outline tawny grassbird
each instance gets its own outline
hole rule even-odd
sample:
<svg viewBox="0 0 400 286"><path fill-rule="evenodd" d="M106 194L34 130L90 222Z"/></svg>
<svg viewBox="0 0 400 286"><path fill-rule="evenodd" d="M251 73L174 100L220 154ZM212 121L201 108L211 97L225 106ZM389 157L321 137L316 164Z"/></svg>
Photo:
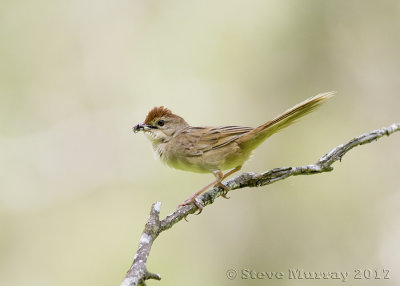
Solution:
<svg viewBox="0 0 400 286"><path fill-rule="evenodd" d="M147 115L144 122L133 126L134 132L144 131L152 143L156 156L169 166L178 169L202 173L213 173L217 180L202 188L187 199L179 206L187 205L193 203L198 207L200 213L203 207L196 201L196 197L212 186L218 186L224 189L224 198L228 190L221 182L228 176L240 170L242 166L249 158L253 150L269 137L293 123L298 119L312 111L335 93L329 91L310 98L296 105L264 124L256 128L235 126L207 127L192 127L181 117L172 113L169 109L162 106L153 108ZM224 175L222 170L229 170Z"/></svg>

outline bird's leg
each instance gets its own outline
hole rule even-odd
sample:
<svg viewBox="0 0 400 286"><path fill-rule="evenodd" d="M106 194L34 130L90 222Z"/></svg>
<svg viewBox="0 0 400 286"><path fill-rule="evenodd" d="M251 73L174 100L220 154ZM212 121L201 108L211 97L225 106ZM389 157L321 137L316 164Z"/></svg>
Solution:
<svg viewBox="0 0 400 286"><path fill-rule="evenodd" d="M205 191L210 187L218 183L219 179L216 180L201 189L195 193L183 202L182 204L178 205L178 207L180 207L193 203L197 206L199 211L197 214L197 215L201 213L203 209L203 206L199 203L196 200L196 199L199 195Z"/></svg>
<svg viewBox="0 0 400 286"><path fill-rule="evenodd" d="M225 190L224 191L222 195L223 197L229 199L226 195L228 191L229 191L227 187L221 183L225 178L236 172L240 170L242 166L239 166L235 168L226 173L225 175L219 170L214 171L213 173L216 178L216 180L209 184L204 187L185 200L182 204L178 205L178 207L180 207L194 203L197 207L199 211L197 215L201 213L203 209L203 207L200 203L196 201L196 198L202 193L212 186L216 187L220 187Z"/></svg>
<svg viewBox="0 0 400 286"><path fill-rule="evenodd" d="M221 196L227 199L229 199L230 198L225 195L228 193L229 189L223 184L222 183L223 180L232 174L238 171L243 167L240 165L231 170L224 175L220 170L216 171L214 171L214 174L217 178L218 179L214 186L216 186L220 187L224 190Z"/></svg>

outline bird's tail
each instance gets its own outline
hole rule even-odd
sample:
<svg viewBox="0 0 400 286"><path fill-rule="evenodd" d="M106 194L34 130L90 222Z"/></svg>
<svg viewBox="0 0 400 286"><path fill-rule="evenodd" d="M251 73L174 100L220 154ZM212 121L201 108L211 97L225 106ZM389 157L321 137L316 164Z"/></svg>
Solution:
<svg viewBox="0 0 400 286"><path fill-rule="evenodd" d="M288 126L296 122L296 120L300 118L313 111L323 103L329 98L333 96L336 92L325 92L327 93L322 93L310 98L309 98L302 102L289 109L272 120L254 129L238 139L238 143L243 146L254 149L266 139L275 133Z"/></svg>

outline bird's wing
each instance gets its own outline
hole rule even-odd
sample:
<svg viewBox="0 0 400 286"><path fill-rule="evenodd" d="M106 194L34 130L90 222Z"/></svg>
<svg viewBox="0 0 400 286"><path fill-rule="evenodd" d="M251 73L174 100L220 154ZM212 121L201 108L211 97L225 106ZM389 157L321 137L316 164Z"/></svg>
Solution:
<svg viewBox="0 0 400 286"><path fill-rule="evenodd" d="M186 156L199 156L206 152L220 148L227 145L242 135L249 132L255 129L250 127L230 126L223 126L221 127L189 127L182 131L179 135L181 137L181 141L185 147L183 152L184 152ZM182 137L186 139L182 141Z"/></svg>

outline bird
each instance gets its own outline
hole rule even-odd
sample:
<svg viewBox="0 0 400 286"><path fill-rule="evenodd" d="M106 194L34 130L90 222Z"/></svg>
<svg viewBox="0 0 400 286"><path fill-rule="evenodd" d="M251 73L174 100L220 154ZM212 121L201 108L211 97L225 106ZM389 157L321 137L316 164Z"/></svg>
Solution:
<svg viewBox="0 0 400 286"><path fill-rule="evenodd" d="M200 173L212 173L216 179L193 194L177 207L185 206L194 203L198 209L198 214L202 213L203 207L195 198L212 186L223 188L222 196L227 198L228 188L221 182L226 178L241 169L243 164L250 158L254 149L272 135L293 124L298 119L313 111L328 99L333 96L336 92L325 92L309 98L290 108L269 121L255 128L230 125L215 127L195 127L188 124L182 117L175 114L169 109L163 106L155 107L148 112L144 122L137 124L133 127L134 133L142 131L151 142L154 152L159 159L170 167L182 170ZM229 170L224 174L224 170Z"/></svg>

